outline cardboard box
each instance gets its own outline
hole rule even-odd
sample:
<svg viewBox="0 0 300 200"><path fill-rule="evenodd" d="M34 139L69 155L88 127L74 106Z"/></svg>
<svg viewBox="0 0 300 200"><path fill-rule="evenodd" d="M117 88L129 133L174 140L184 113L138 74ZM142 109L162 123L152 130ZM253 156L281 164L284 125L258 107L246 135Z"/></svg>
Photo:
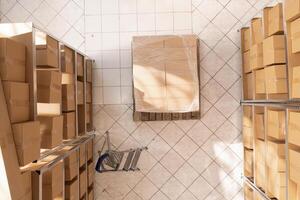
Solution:
<svg viewBox="0 0 300 200"><path fill-rule="evenodd" d="M245 83L244 94L245 99L249 99L247 100L253 99L253 73L248 73L250 74L246 74L244 77L245 79Z"/></svg>
<svg viewBox="0 0 300 200"><path fill-rule="evenodd" d="M71 181L77 177L78 177L79 161L79 152L77 151L73 151L75 152L71 153L69 157L65 158L64 162L65 172L65 181Z"/></svg>
<svg viewBox="0 0 300 200"><path fill-rule="evenodd" d="M253 177L253 150L251 150L244 148L244 175L247 177Z"/></svg>
<svg viewBox="0 0 300 200"><path fill-rule="evenodd" d="M37 121L34 121L30 122L20 123L14 124L12 125L14 140L16 147L19 162L20 166L23 166L28 164L39 159L40 157L40 144L41 138L39 130L40 130L40 123Z"/></svg>
<svg viewBox="0 0 300 200"><path fill-rule="evenodd" d="M69 112L67 113L63 113L63 139L72 139L76 137L76 123L75 112Z"/></svg>
<svg viewBox="0 0 300 200"><path fill-rule="evenodd" d="M92 84L90 83L86 83L86 102L88 103L92 103Z"/></svg>
<svg viewBox="0 0 300 200"><path fill-rule="evenodd" d="M247 127L251 127L253 126L252 119L253 121L252 116L252 106L243 106L243 126Z"/></svg>
<svg viewBox="0 0 300 200"><path fill-rule="evenodd" d="M30 112L29 91L29 84L25 83L14 82L10 82L4 81L3 84L3 88L9 115L11 124L12 123L17 123L27 121L29 121L30 116Z"/></svg>
<svg viewBox="0 0 300 200"><path fill-rule="evenodd" d="M63 117L62 115L60 116L39 116L38 119L40 122L41 145L41 148L47 149L51 149L61 144L62 143L63 135Z"/></svg>
<svg viewBox="0 0 300 200"><path fill-rule="evenodd" d="M32 200L33 196L32 180L31 176L31 172L29 171L25 172L21 174L22 185L25 190L25 195L24 193L21 199L22 200Z"/></svg>
<svg viewBox="0 0 300 200"><path fill-rule="evenodd" d="M259 69L264 67L263 64L263 47L262 43L257 43L259 44L256 44L252 46L251 45L250 52L250 68L253 69Z"/></svg>
<svg viewBox="0 0 300 200"><path fill-rule="evenodd" d="M258 94L264 94L266 93L265 78L265 73L264 69L259 70L255 71L255 93Z"/></svg>
<svg viewBox="0 0 300 200"><path fill-rule="evenodd" d="M1 80L4 81L8 81L25 82L25 78L26 56L26 48L24 45L7 38L0 38L0 70Z"/></svg>
<svg viewBox="0 0 300 200"><path fill-rule="evenodd" d="M248 73L252 71L252 69L250 63L250 50L243 53L243 61L244 69L244 73Z"/></svg>
<svg viewBox="0 0 300 200"><path fill-rule="evenodd" d="M290 21L300 16L300 4L299 0L285 0L285 16L287 21Z"/></svg>
<svg viewBox="0 0 300 200"><path fill-rule="evenodd" d="M289 114L289 125L288 123L289 133L288 142L291 144L295 145L300 146L300 126L299 122L300 118L300 112L294 111L290 111Z"/></svg>
<svg viewBox="0 0 300 200"><path fill-rule="evenodd" d="M278 172L285 172L286 168L285 157L285 144L283 143L278 143L270 141L267 141L267 166L271 169Z"/></svg>
<svg viewBox="0 0 300 200"><path fill-rule="evenodd" d="M74 84L74 75L69 73L62 73L62 80L61 84L64 85L70 84Z"/></svg>
<svg viewBox="0 0 300 200"><path fill-rule="evenodd" d="M72 83L71 85L62 85L62 108L63 112L74 111L75 109L75 87Z"/></svg>
<svg viewBox="0 0 300 200"><path fill-rule="evenodd" d="M285 36L283 35L274 35L270 37L263 40L263 62L264 66L267 66L277 64L281 64L286 63L286 53Z"/></svg>
<svg viewBox="0 0 300 200"><path fill-rule="evenodd" d="M288 92L287 85L287 74L286 65L274 65L276 66L271 66L264 68L265 72L266 86L266 92L269 94L285 94Z"/></svg>
<svg viewBox="0 0 300 200"><path fill-rule="evenodd" d="M64 186L63 178L63 162L60 162L54 166L51 170L45 172L43 176L43 182L42 180L43 188L43 193L42 195L44 200L63 199L62 195L63 191L63 184Z"/></svg>
<svg viewBox="0 0 300 200"><path fill-rule="evenodd" d="M264 10L264 17L265 37L268 37L274 35L283 34L284 31L283 26L283 12L282 3L278 3L276 6L272 7L266 7Z"/></svg>
<svg viewBox="0 0 300 200"><path fill-rule="evenodd" d="M80 167L84 165L86 162L86 146L85 144L81 144L79 150L79 161Z"/></svg>
<svg viewBox="0 0 300 200"><path fill-rule="evenodd" d="M40 103L61 103L62 95L62 89L61 85L62 79L61 73L56 71L38 70L37 73L37 101Z"/></svg>
<svg viewBox="0 0 300 200"><path fill-rule="evenodd" d="M94 189L93 188L89 190L88 196L88 200L94 200Z"/></svg>
<svg viewBox="0 0 300 200"><path fill-rule="evenodd" d="M86 134L86 118L85 120L86 114L86 110L84 105L78 105L77 108L77 115L78 129L78 133L79 135L83 135Z"/></svg>
<svg viewBox="0 0 300 200"><path fill-rule="evenodd" d="M291 22L290 26L291 36L292 53L299 53L300 51L300 18L296 19L296 20Z"/></svg>
<svg viewBox="0 0 300 200"><path fill-rule="evenodd" d="M244 199L247 200L253 200L253 189L248 186L247 184L244 184L244 188L243 186L244 190Z"/></svg>
<svg viewBox="0 0 300 200"><path fill-rule="evenodd" d="M291 93L291 97L294 98L300 98L300 89L299 91L300 85L300 66L295 66L297 67L293 67L291 68L292 74L292 78L291 91L292 89Z"/></svg>
<svg viewBox="0 0 300 200"><path fill-rule="evenodd" d="M285 199L286 189L286 173L284 172L279 172L271 170L268 170L268 174L267 185L268 186L267 190L271 195L269 196L275 197L278 199Z"/></svg>
<svg viewBox="0 0 300 200"><path fill-rule="evenodd" d="M285 122L285 111L283 110L274 110L268 109L267 112L267 135L277 140L284 140L285 138L286 127Z"/></svg>
<svg viewBox="0 0 300 200"><path fill-rule="evenodd" d="M291 180L298 184L300 184L300 153L291 149L289 149L289 175Z"/></svg>
<svg viewBox="0 0 300 200"><path fill-rule="evenodd" d="M296 183L290 179L288 181L288 194L290 199L300 200L300 184Z"/></svg>
<svg viewBox="0 0 300 200"><path fill-rule="evenodd" d="M86 195L87 189L87 172L85 168L84 170L80 172L79 181L80 188L79 186L80 199L85 193Z"/></svg>
<svg viewBox="0 0 300 200"><path fill-rule="evenodd" d="M47 35L46 38L44 38L45 41L41 42L44 44L38 44L36 47L36 65L42 67L51 67L58 68L59 66L59 58L58 54L59 54L59 47L58 41L54 39Z"/></svg>
<svg viewBox="0 0 300 200"><path fill-rule="evenodd" d="M242 40L241 44L242 48L242 52L245 52L249 50L250 48L250 39L251 41L250 34L250 28L242 28L241 31L241 36Z"/></svg>
<svg viewBox="0 0 300 200"><path fill-rule="evenodd" d="M94 145L94 140L90 140L87 144L87 160L93 160Z"/></svg>
<svg viewBox="0 0 300 200"><path fill-rule="evenodd" d="M243 126L243 141L244 147L245 147L249 149L253 149L253 134L252 130L254 130L250 127Z"/></svg>
<svg viewBox="0 0 300 200"><path fill-rule="evenodd" d="M192 36L159 36L137 37L133 38L133 72L134 90L135 110L141 112L186 112L199 111L199 91L197 49L198 40L196 36L192 35Z"/></svg>
<svg viewBox="0 0 300 200"><path fill-rule="evenodd" d="M78 192L79 184L79 180L77 179L75 179L71 182L66 182L65 187L65 199L68 200L78 200L79 198L79 190Z"/></svg>
<svg viewBox="0 0 300 200"><path fill-rule="evenodd" d="M86 81L90 83L92 83L92 71L93 61L91 60L87 60L86 63Z"/></svg>
<svg viewBox="0 0 300 200"><path fill-rule="evenodd" d="M84 87L83 82L79 81L77 81L77 104L83 104L84 102Z"/></svg>
<svg viewBox="0 0 300 200"><path fill-rule="evenodd" d="M87 124L91 122L91 104L86 104L86 118L85 116L86 120L86 124Z"/></svg>
<svg viewBox="0 0 300 200"><path fill-rule="evenodd" d="M61 114L61 104L57 103L37 103L37 115L40 116L56 116Z"/></svg>
<svg viewBox="0 0 300 200"><path fill-rule="evenodd" d="M77 76L79 76L83 77L84 73L84 57L82 55L78 54L77 55Z"/></svg>
<svg viewBox="0 0 300 200"><path fill-rule="evenodd" d="M66 46L63 47L64 50L62 56L62 60L61 58L62 62L61 61L62 68L62 72L74 74L74 60L75 62L74 55L74 50L71 49Z"/></svg>
<svg viewBox="0 0 300 200"><path fill-rule="evenodd" d="M88 165L88 186L91 186L94 182L95 169L94 162L90 162Z"/></svg>
<svg viewBox="0 0 300 200"><path fill-rule="evenodd" d="M251 21L251 44L253 45L261 43L263 40L263 33L262 18L253 18Z"/></svg>
<svg viewBox="0 0 300 200"><path fill-rule="evenodd" d="M256 138L262 139L263 140L265 139L265 135L264 130L265 130L264 115L263 113L256 113L255 116L255 133L254 133Z"/></svg>
<svg viewBox="0 0 300 200"><path fill-rule="evenodd" d="M255 143L255 162L254 160L255 171L254 169L255 175L256 185L265 190L267 186L266 177L266 164L265 166L266 160L265 156L266 152L266 148L265 141L257 140L256 138Z"/></svg>

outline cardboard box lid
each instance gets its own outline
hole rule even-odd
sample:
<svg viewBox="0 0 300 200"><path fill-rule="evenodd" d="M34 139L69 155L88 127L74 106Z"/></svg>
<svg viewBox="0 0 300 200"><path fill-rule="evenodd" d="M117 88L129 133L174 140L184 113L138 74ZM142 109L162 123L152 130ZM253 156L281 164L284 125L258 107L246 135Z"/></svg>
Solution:
<svg viewBox="0 0 300 200"><path fill-rule="evenodd" d="M38 141L39 144L40 140L40 132L39 134L40 126L40 122L38 121L29 121L31 122L17 123L12 125L12 129L13 129L15 145L24 148L31 145L32 143L30 142Z"/></svg>

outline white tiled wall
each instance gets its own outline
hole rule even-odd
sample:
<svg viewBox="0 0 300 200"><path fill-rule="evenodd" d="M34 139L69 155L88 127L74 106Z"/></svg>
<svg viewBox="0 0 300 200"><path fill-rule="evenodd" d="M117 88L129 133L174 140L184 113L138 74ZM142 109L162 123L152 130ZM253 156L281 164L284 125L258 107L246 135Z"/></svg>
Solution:
<svg viewBox="0 0 300 200"><path fill-rule="evenodd" d="M86 8L86 21L85 25L86 35L86 52L93 57L98 60L98 64L94 69L95 77L97 84L94 88L94 94L102 93L94 96L94 102L102 104L128 104L132 103L132 77L131 54L131 38L135 35L149 35L183 33L192 33L192 4L191 0L100 0L85 0Z"/></svg>
<svg viewBox="0 0 300 200"><path fill-rule="evenodd" d="M81 51L85 51L85 39L84 4L85 4L84 0L0 0L0 16L1 22L34 22L37 26L74 47L80 49Z"/></svg>

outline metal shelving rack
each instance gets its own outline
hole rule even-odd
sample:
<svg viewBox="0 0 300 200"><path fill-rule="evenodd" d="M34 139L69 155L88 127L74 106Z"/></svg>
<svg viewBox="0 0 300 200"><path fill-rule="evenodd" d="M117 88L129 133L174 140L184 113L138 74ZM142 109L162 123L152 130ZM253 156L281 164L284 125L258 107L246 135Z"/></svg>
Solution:
<svg viewBox="0 0 300 200"><path fill-rule="evenodd" d="M283 110L285 113L285 157L286 169L285 173L286 181L286 191L285 200L291 200L289 192L289 133L289 127L288 129L289 121L289 111L300 111L300 99L293 99L291 96L291 73L289 63L289 59L290 59L288 51L289 45L288 38L287 24L285 20L285 1L281 4L283 4L283 26L285 38L286 50L285 52L286 56L287 89L288 97L287 99L254 99L250 100L248 99L244 99L244 87L242 87L242 92L243 100L239 103L243 106L252 106L252 120L254 124L254 107L264 107L264 111L266 112L267 108L275 108ZM262 191L255 183L255 177L254 179L244 176L244 183L248 186L257 194L262 198L266 200L274 200L274 198L268 196L266 192ZM254 130L252 130L254 151L255 149L255 141ZM244 70L241 76L244 82ZM255 176L255 168L253 165L253 175ZM253 152L253 164L255 160L255 155ZM256 86L255 85L252 80L252 86ZM264 132L266 138L266 128ZM253 94L255 91L253 89ZM255 97L255 94L252 95ZM244 116L244 113L241 114ZM244 60L243 63L244 66Z"/></svg>
<svg viewBox="0 0 300 200"><path fill-rule="evenodd" d="M61 71L61 50L64 45L74 51L74 71L75 99L75 110L76 132L76 139L64 140L62 144L55 148L41 151L40 159L34 163L29 164L23 167L20 167L20 171L17 173L31 172L32 176L33 196L33 200L42 200L42 184L43 174L53 168L57 164L62 161L71 154L76 151L79 151L80 145L84 144L86 146L87 143L93 141L95 137L93 127L87 133L86 112L86 62L90 60L93 64L95 62L81 51L74 48L70 45L63 42L54 36L44 31L40 28L32 23L8 23L4 24L0 24L0 37L8 37L25 45L27 50L26 57L26 81L30 86L30 120L33 121L37 120L37 71L44 69L39 69L36 65L36 47L35 40L37 32L42 32L54 39L58 42L59 52L58 51L59 59L59 68L47 68L47 70L56 70ZM84 68L83 80L84 88L84 102L82 106L84 107L84 131L79 134L78 127L78 119L77 90L77 56L78 54L83 56ZM87 170L87 148L85 148L85 170ZM88 199L88 182L85 194L85 198ZM67 151L62 151L65 147L69 147L71 149ZM57 114L62 115L62 107ZM92 110L90 110L90 118L92 118ZM63 166L63 176L65 174ZM65 186L65 181L63 177L63 182ZM54 157L54 159L49 159L50 157ZM79 180L79 172L78 174L78 182ZM63 193L63 199L64 197L64 191Z"/></svg>

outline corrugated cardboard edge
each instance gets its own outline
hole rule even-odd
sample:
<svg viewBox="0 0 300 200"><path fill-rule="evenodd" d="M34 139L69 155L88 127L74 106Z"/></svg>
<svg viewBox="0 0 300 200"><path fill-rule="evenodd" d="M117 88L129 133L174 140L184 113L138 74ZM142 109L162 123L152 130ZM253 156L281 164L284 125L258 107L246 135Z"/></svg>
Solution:
<svg viewBox="0 0 300 200"><path fill-rule="evenodd" d="M133 120L136 121L158 121L177 120L193 120L200 119L201 117L201 95L200 76L200 47L200 42L198 37L197 39L197 66L199 90L199 111L180 113L160 113L140 112L136 111L135 106L134 87L134 82L132 79L132 87L133 107ZM131 54L131 58L133 61L133 54ZM132 42L131 44L131 49L132 47Z"/></svg>

